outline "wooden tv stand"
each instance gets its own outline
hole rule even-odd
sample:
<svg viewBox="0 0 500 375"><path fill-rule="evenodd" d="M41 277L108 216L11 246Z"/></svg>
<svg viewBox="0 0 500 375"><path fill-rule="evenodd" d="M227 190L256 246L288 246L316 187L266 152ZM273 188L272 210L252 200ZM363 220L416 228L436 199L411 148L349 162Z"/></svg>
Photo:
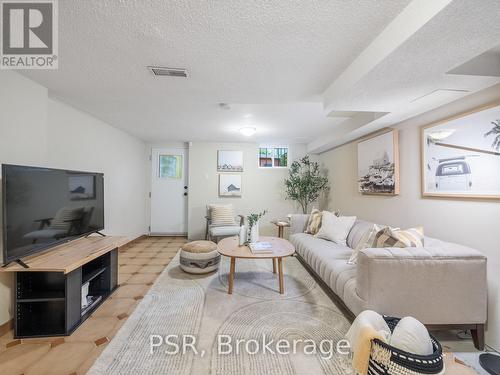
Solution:
<svg viewBox="0 0 500 375"><path fill-rule="evenodd" d="M13 263L0 269L0 272L15 272L14 319L14 334L15 338L70 335L80 324L84 322L97 307L112 294L118 286L118 248L129 242L129 238L112 236L102 237L92 237L82 238L55 247L44 252L27 257L23 259L29 268L24 268L18 264ZM82 286L89 282L89 295L94 297L88 306L82 307Z"/></svg>

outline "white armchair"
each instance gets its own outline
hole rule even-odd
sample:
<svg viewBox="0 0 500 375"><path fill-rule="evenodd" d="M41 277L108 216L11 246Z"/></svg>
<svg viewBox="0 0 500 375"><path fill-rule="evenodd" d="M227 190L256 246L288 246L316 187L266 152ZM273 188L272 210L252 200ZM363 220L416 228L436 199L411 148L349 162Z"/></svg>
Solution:
<svg viewBox="0 0 500 375"><path fill-rule="evenodd" d="M207 208L206 222L206 226L205 239L213 241L218 242L219 238L231 236L238 235L240 230L240 226L244 224L244 215L238 215L234 217L234 224L218 224L213 222L212 217L212 209L213 205L208 205Z"/></svg>

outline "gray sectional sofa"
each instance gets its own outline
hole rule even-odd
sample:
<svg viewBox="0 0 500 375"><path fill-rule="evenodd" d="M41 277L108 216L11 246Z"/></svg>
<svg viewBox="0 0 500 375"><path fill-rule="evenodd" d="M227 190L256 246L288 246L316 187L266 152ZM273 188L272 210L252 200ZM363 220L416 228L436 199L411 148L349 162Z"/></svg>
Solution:
<svg viewBox="0 0 500 375"><path fill-rule="evenodd" d="M474 249L428 237L424 239L424 248L372 248L362 250L358 256L357 264L348 264L348 260L364 234L373 224L358 219L351 230L347 239L347 246L341 245L304 233L309 215L291 215L291 228L290 241L294 244L298 258L320 281L340 304L351 318L366 309L397 317L412 316L420 320L431 329L470 329L473 335L475 346L480 349L484 349L484 325L487 319L487 284L486 257Z"/></svg>

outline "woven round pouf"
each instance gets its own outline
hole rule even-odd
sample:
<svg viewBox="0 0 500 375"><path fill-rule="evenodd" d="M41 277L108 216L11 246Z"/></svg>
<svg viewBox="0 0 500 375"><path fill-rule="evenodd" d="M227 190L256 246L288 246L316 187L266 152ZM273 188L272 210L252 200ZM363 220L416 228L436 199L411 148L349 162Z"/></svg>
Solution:
<svg viewBox="0 0 500 375"><path fill-rule="evenodd" d="M211 241L199 240L201 241L195 241L184 244L181 248L180 259L180 266L186 273L199 274L209 273L217 270L220 262L220 256L217 250L217 245Z"/></svg>

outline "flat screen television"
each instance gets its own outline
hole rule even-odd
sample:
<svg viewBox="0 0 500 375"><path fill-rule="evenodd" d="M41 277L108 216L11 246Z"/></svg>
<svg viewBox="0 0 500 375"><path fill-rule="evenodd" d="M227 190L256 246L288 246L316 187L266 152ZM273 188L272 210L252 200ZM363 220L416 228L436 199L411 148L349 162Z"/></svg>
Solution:
<svg viewBox="0 0 500 375"><path fill-rule="evenodd" d="M3 263L6 264L51 247L104 229L104 181L103 174L46 168L2 164L3 257Z"/></svg>

